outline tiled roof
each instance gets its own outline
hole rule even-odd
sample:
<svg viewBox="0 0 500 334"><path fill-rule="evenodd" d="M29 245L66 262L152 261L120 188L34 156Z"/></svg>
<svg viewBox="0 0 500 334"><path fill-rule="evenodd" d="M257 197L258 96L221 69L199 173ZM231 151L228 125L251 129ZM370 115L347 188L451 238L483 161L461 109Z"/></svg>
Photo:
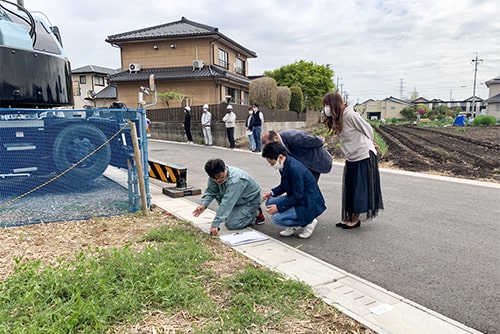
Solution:
<svg viewBox="0 0 500 334"><path fill-rule="evenodd" d="M500 94L496 94L498 95L495 95L485 100L484 102L489 103L500 103Z"/></svg>
<svg viewBox="0 0 500 334"><path fill-rule="evenodd" d="M104 74L109 75L107 74L112 74L117 72L117 70L99 66L93 65L88 65L74 69L71 70L72 74L87 73L91 73Z"/></svg>
<svg viewBox="0 0 500 334"><path fill-rule="evenodd" d="M497 77L492 79L485 82L486 86L489 87L491 85L500 84L500 76Z"/></svg>
<svg viewBox="0 0 500 334"><path fill-rule="evenodd" d="M116 99L117 97L117 87L114 85L109 85L97 93L95 99Z"/></svg>
<svg viewBox="0 0 500 334"><path fill-rule="evenodd" d="M408 102L397 98L392 96L389 97L385 99L384 100L384 101L387 100L397 103L402 104L410 105L412 104Z"/></svg>
<svg viewBox="0 0 500 334"><path fill-rule="evenodd" d="M110 83L148 81L151 74L154 74L155 81L185 80L204 79L213 79L217 78L230 80L245 84L249 84L250 80L246 77L225 71L213 65L206 65L199 69L194 69L190 66L165 68L142 69L138 72L132 73L126 71L110 75L109 80Z"/></svg>
<svg viewBox="0 0 500 334"><path fill-rule="evenodd" d="M230 43L239 49L249 57L257 57L255 52L246 48L219 32L218 28L217 28L191 21L184 17L182 17L180 21L173 22L123 33L108 36L106 42L113 44L118 44L135 41L146 40L180 39L189 37L214 36L218 37Z"/></svg>

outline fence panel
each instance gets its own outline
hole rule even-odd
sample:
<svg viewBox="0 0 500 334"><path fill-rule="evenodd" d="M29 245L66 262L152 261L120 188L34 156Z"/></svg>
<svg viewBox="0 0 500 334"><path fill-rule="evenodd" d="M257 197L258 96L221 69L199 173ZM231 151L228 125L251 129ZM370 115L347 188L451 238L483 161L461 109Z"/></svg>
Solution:
<svg viewBox="0 0 500 334"><path fill-rule="evenodd" d="M145 113L132 109L118 109L52 110L30 110L1 108L0 113L0 227L47 222L87 219L91 217L122 214L136 210L136 204L127 188L118 184L107 177L109 169L123 169L123 174L128 174L129 167L133 170L133 148L128 120L131 120L145 130Z"/></svg>

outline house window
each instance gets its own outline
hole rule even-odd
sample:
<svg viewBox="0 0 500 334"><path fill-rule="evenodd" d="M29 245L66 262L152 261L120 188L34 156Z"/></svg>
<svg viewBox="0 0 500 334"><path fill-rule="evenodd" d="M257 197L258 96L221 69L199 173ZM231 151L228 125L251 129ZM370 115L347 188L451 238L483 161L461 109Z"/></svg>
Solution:
<svg viewBox="0 0 500 334"><path fill-rule="evenodd" d="M226 87L226 102L229 103L239 103L239 101L237 99L237 90L233 88Z"/></svg>
<svg viewBox="0 0 500 334"><path fill-rule="evenodd" d="M228 69L229 67L228 54L229 53L221 49L220 48L218 54L219 58L218 61L218 65L222 67Z"/></svg>
<svg viewBox="0 0 500 334"><path fill-rule="evenodd" d="M243 99L242 104L247 105L249 105L249 93L247 92L243 92L242 95L243 95Z"/></svg>
<svg viewBox="0 0 500 334"><path fill-rule="evenodd" d="M496 106L496 111L500 111L500 103L497 103Z"/></svg>
<svg viewBox="0 0 500 334"><path fill-rule="evenodd" d="M84 75L80 75L79 80L80 84L86 84L86 76Z"/></svg>
<svg viewBox="0 0 500 334"><path fill-rule="evenodd" d="M245 62L242 60L238 58L236 58L235 63L235 72L241 75L245 75Z"/></svg>
<svg viewBox="0 0 500 334"><path fill-rule="evenodd" d="M94 82L96 86L104 86L104 77L100 76L95 76L94 78Z"/></svg>

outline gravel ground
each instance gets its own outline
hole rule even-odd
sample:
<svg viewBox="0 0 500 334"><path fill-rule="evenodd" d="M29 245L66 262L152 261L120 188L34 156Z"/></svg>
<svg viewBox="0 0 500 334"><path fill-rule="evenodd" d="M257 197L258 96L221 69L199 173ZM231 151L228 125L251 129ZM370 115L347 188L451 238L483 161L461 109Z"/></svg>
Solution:
<svg viewBox="0 0 500 334"><path fill-rule="evenodd" d="M1 181L0 188L0 227L5 227L48 222L59 222L86 219L94 217L126 214L129 210L129 197L128 192L125 188L103 176L80 187L58 180L30 193L29 192L47 180L40 179L6 179Z"/></svg>

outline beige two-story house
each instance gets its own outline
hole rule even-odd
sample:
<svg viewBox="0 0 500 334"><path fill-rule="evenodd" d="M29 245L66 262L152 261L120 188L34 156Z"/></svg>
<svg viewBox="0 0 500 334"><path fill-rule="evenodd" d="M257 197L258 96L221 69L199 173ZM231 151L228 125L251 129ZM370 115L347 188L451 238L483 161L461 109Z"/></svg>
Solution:
<svg viewBox="0 0 500 334"><path fill-rule="evenodd" d="M88 65L71 70L72 81L79 89L80 96L75 96L74 103L74 109L81 109L86 105L97 107L109 106L110 101L116 100L116 96L108 100L109 99L104 100L99 97L99 93L104 94L103 90L109 85L107 79L109 75L117 72L116 70L104 67L93 65Z"/></svg>
<svg viewBox="0 0 500 334"><path fill-rule="evenodd" d="M131 107L137 106L141 86L149 86L150 75L154 74L157 93L164 93L174 91L180 93L185 97L183 101L175 100L169 102L169 107L176 107L187 104L191 105L216 104L222 101L240 104L249 104L248 97L250 79L248 77L248 59L257 57L255 52L246 48L220 32L217 28L191 21L184 17L178 21L109 36L105 41L121 49L121 72L109 76L109 83L117 86L118 99ZM159 102L154 108L163 108L167 106Z"/></svg>

